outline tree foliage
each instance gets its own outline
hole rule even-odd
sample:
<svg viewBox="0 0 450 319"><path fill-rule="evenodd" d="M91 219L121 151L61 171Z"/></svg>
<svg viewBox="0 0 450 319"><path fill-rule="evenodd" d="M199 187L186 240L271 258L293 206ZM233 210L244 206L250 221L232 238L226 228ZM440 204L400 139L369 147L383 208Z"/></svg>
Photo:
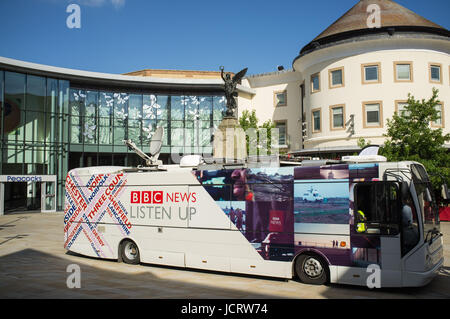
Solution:
<svg viewBox="0 0 450 319"><path fill-rule="evenodd" d="M252 112L247 111L249 110L244 110L239 118L239 123L240 125L243 129L245 131L249 128L257 128L258 126L258 119L256 116L256 110L252 110Z"/></svg>
<svg viewBox="0 0 450 319"><path fill-rule="evenodd" d="M412 160L422 163L426 168L431 180L436 193L439 193L440 187L444 182L449 186L450 178L450 153L444 148L444 144L450 140L450 134L443 135L443 128L434 128L430 124L440 119L440 112L435 108L440 102L438 99L438 90L434 88L432 96L429 100L417 100L410 94L408 94L408 101L402 114L394 113L392 119L387 119L387 133L383 135L388 138L380 149L380 153L386 157L390 161Z"/></svg>
<svg viewBox="0 0 450 319"><path fill-rule="evenodd" d="M254 129L256 133L255 135L250 134L246 134L247 144L247 152L249 155L250 145L255 146L257 150L257 154L270 154L271 146L271 141L272 129L275 128L275 124L270 120L265 121L262 125L258 125L259 120L256 116L256 110L249 111L245 109L239 119L239 123L242 129L246 132L248 132L252 129Z"/></svg>
<svg viewBox="0 0 450 319"><path fill-rule="evenodd" d="M370 140L366 141L363 137L360 137L357 142L358 147L360 147L362 149L367 146L372 144Z"/></svg>

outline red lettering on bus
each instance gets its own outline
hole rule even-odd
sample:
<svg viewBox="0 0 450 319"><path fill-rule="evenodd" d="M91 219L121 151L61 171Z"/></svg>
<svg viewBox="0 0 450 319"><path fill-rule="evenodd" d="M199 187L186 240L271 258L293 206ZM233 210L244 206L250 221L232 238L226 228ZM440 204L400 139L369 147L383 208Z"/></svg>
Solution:
<svg viewBox="0 0 450 319"><path fill-rule="evenodd" d="M141 203L145 204L149 204L152 203L152 192L150 191L142 191L141 194L142 194L141 197Z"/></svg>
<svg viewBox="0 0 450 319"><path fill-rule="evenodd" d="M132 191L131 194L131 203L140 203L140 192L138 191Z"/></svg>
<svg viewBox="0 0 450 319"><path fill-rule="evenodd" d="M163 202L163 192L161 191L154 191L153 194L153 203L156 204L162 204Z"/></svg>

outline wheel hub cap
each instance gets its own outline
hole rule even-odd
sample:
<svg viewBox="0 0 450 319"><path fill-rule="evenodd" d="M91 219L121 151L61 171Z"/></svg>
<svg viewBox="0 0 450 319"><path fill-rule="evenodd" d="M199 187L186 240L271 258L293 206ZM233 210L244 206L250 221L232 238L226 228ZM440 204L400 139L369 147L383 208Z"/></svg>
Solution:
<svg viewBox="0 0 450 319"><path fill-rule="evenodd" d="M309 258L304 262L304 266L303 268L305 273L310 277L314 278L319 276L322 274L323 268L319 261L313 258Z"/></svg>
<svg viewBox="0 0 450 319"><path fill-rule="evenodd" d="M125 253L126 257L130 260L135 260L137 256L137 247L132 243L127 243L125 249Z"/></svg>

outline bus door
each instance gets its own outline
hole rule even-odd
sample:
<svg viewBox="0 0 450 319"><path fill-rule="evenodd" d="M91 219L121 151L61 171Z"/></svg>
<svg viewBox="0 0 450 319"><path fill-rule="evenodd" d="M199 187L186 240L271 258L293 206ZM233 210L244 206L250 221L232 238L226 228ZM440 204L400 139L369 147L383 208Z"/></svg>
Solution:
<svg viewBox="0 0 450 319"><path fill-rule="evenodd" d="M412 198L417 198L419 206L424 202L423 199L427 196L418 197L413 185L411 185L411 190L409 190L403 194L404 201L404 205L407 205L410 212L410 216L409 220L402 221L402 241L401 243L402 247L401 249L402 257L404 257L404 270L409 271L417 271L417 261L414 257L410 258L411 254L415 254L415 247L418 246L420 239L420 231L421 227L419 227L418 212L420 213L420 209L421 208L417 209L417 204ZM422 257L424 254L419 253Z"/></svg>
<svg viewBox="0 0 450 319"><path fill-rule="evenodd" d="M366 267L377 265L381 271L381 275L380 282L382 286L392 286L401 284L401 244L400 229L401 197L398 182L392 182L377 181L373 182L364 182L356 184L354 188L354 221L351 232L352 262L353 267L360 267L368 271L360 272L366 274L361 276L362 284L366 282L366 278L371 274Z"/></svg>
<svg viewBox="0 0 450 319"><path fill-rule="evenodd" d="M430 270L440 262L443 255L443 247L439 222L439 215L431 184L428 176L424 168L420 165L415 164L411 165L412 181L410 190L405 197L405 207L408 207L409 212L402 228L402 251L404 271L404 283L408 286L410 280L417 280L417 278L412 278L408 275L420 272L426 272Z"/></svg>

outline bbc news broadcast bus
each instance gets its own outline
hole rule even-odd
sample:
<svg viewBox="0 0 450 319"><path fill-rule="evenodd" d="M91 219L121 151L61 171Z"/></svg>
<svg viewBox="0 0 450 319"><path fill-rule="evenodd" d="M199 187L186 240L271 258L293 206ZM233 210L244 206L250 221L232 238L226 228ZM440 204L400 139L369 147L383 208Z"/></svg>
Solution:
<svg viewBox="0 0 450 319"><path fill-rule="evenodd" d="M378 266L382 287L423 286L431 280L443 264L443 245L439 227L438 212L427 173L421 164L414 162L385 162L377 156L370 161L353 157L345 161L331 163L311 161L276 167L258 162L229 165L223 164L209 164L182 160L179 165L152 165L138 168L116 167L90 167L73 169L67 173L64 231L66 249L82 255L117 260L132 264L145 263L283 278L298 277L302 282L311 284L336 283L364 285L370 274L367 270L370 265ZM314 192L320 201L305 200L306 194Z"/></svg>

